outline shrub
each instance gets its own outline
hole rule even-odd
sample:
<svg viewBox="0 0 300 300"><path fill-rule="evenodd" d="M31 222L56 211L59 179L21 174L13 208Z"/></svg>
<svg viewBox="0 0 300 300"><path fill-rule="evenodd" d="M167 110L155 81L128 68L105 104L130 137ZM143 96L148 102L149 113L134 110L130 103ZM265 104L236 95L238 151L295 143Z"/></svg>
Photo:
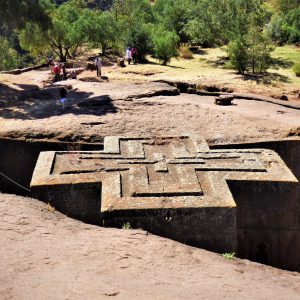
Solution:
<svg viewBox="0 0 300 300"><path fill-rule="evenodd" d="M171 58L179 56L178 55L178 51L177 49L179 41L179 38L175 32L172 32L166 31L161 33L160 33L156 36L155 36L153 40L154 46L154 55L163 65L167 65L171 60Z"/></svg>
<svg viewBox="0 0 300 300"><path fill-rule="evenodd" d="M188 46L182 45L182 47L181 45L179 49L180 55L181 57L185 59L193 59L194 57L193 58L193 54L190 50Z"/></svg>
<svg viewBox="0 0 300 300"><path fill-rule="evenodd" d="M296 63L293 68L294 71L297 77L300 77L300 63Z"/></svg>
<svg viewBox="0 0 300 300"><path fill-rule="evenodd" d="M127 230L132 229L131 226L132 225L128 222L127 222L123 224L122 229L123 229Z"/></svg>
<svg viewBox="0 0 300 300"><path fill-rule="evenodd" d="M257 28L253 26L249 31L247 35L241 36L230 42L230 43L226 50L228 54L231 66L235 69L240 73L244 74L247 69L251 67L252 73L259 72L265 72L268 68L271 62L271 57L270 53L275 49L271 44L271 40L263 33Z"/></svg>
<svg viewBox="0 0 300 300"><path fill-rule="evenodd" d="M234 252L232 253L226 253L222 254L223 257L230 260L231 259L235 258L235 253Z"/></svg>
<svg viewBox="0 0 300 300"><path fill-rule="evenodd" d="M235 40L231 42L226 50L228 54L230 61L230 63L234 69L235 69L240 73L244 74L247 68L248 58L248 48L246 43L244 39L240 37Z"/></svg>

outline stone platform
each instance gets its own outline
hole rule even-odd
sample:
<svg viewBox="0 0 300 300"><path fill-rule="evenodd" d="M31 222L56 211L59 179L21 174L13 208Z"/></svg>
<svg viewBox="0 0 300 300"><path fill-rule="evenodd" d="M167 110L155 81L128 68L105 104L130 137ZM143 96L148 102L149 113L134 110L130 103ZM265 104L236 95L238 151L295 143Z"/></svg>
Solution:
<svg viewBox="0 0 300 300"><path fill-rule="evenodd" d="M200 136L186 135L177 137L142 138L138 137L106 137L104 141L104 150L92 152L41 152L30 184L34 197L47 202L69 216L91 223L107 226L120 227L128 221L133 228L142 228L156 234L174 239L192 245L219 252L236 252L240 246L238 245L237 206L233 193L239 200L246 189L249 201L267 208L260 209L252 208L248 218L252 218L249 227L262 226L274 226L280 230L294 228L299 209L299 186L297 180L282 160L274 151L264 149L222 150L210 150L207 144ZM288 211L290 217L286 219L280 217L284 211ZM252 192L254 197L261 199L259 203L251 198ZM228 186L233 186L234 191Z"/></svg>

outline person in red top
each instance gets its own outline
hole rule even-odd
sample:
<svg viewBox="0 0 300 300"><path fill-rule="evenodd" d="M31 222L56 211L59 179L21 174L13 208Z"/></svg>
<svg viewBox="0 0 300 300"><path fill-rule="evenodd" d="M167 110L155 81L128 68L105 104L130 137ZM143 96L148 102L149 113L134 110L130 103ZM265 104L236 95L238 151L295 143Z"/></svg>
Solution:
<svg viewBox="0 0 300 300"><path fill-rule="evenodd" d="M53 69L53 73L56 74L60 74L61 69L59 65L57 64L56 63Z"/></svg>
<svg viewBox="0 0 300 300"><path fill-rule="evenodd" d="M61 80L61 69L59 65L57 64L55 64L53 68L54 78L54 82L56 82L60 80Z"/></svg>

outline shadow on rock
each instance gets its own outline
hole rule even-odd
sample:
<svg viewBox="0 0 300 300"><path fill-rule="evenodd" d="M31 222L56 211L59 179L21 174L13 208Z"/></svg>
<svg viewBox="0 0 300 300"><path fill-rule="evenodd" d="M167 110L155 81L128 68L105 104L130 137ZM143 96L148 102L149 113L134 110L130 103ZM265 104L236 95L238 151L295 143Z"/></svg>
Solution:
<svg viewBox="0 0 300 300"><path fill-rule="evenodd" d="M292 82L290 78L287 76L277 73L262 73L260 74L246 74L242 75L242 79L246 81L254 81L258 84L262 84L269 85L273 82L275 81L278 82L290 83Z"/></svg>
<svg viewBox="0 0 300 300"><path fill-rule="evenodd" d="M60 101L60 91L64 86L54 86L40 90L39 88L30 86L31 89L22 91L15 90L8 87L3 87L10 93L6 93L7 96L3 96L3 92L0 101L0 113L2 118L7 119L16 119L29 120L42 119L58 115L71 113L77 115L93 115L100 116L109 113L116 113L117 109L108 95L104 95L92 97L93 93L85 92L76 90L72 90L67 93L67 109L63 110ZM72 87L66 86L67 89Z"/></svg>

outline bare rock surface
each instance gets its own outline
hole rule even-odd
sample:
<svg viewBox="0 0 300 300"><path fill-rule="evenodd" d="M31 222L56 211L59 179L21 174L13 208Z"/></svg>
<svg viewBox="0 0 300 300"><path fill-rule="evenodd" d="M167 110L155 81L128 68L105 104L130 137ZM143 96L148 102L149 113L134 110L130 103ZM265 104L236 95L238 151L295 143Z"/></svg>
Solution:
<svg viewBox="0 0 300 300"><path fill-rule="evenodd" d="M15 138L47 139L75 141L101 142L104 136L111 135L176 135L189 132L200 134L208 141L216 144L225 143L261 141L286 138L293 128L298 128L300 116L299 104L288 101L281 101L267 98L252 100L253 95L245 94L235 94L239 99L234 98L232 106L224 107L214 105L215 96L201 96L193 94L178 94L177 87L169 85L165 82L141 82L135 83L131 81L97 82L85 82L78 80L70 80L49 86L49 71L32 71L19 75L1 75L4 79L0 87L0 136ZM62 86L70 87L68 94L68 108L63 111L59 100L59 91Z"/></svg>
<svg viewBox="0 0 300 300"><path fill-rule="evenodd" d="M137 230L123 230L103 228L85 224L68 218L42 203L33 199L10 195L0 194L0 255L0 299L105 299L111 297L118 299L221 299L299 299L300 289L300 274L288 272L238 259L228 260L219 255L184 245Z"/></svg>

